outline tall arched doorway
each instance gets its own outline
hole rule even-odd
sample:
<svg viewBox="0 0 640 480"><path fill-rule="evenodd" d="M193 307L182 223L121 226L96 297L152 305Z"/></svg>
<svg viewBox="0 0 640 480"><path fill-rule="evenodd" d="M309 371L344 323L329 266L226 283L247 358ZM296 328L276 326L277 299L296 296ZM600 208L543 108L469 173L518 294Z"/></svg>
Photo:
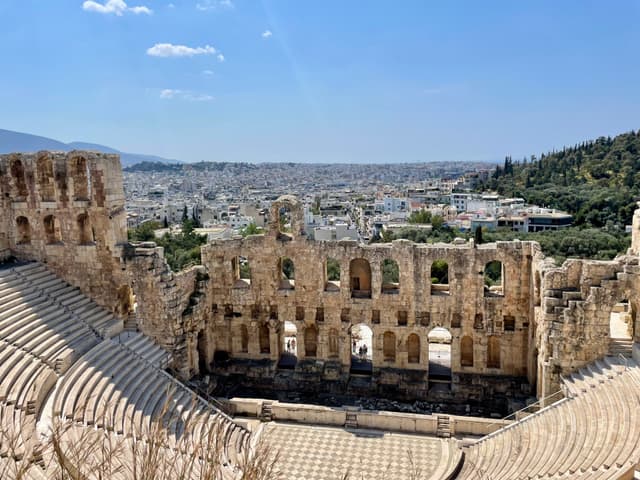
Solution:
<svg viewBox="0 0 640 480"><path fill-rule="evenodd" d="M352 374L364 374L368 375L372 374L373 333L370 327L365 324L358 324L352 326L350 330L351 366L350 370Z"/></svg>
<svg viewBox="0 0 640 480"><path fill-rule="evenodd" d="M297 327L293 322L285 321L284 324L284 331L282 352L278 366L279 368L288 369L294 369L297 363L297 352L299 347L297 341Z"/></svg>
<svg viewBox="0 0 640 480"><path fill-rule="evenodd" d="M439 388L450 389L452 375L451 368L451 349L452 335L446 328L436 327L428 333L429 371L429 377L430 389Z"/></svg>
<svg viewBox="0 0 640 480"><path fill-rule="evenodd" d="M627 299L622 301L614 305L610 314L609 325L609 341L608 356L617 356L622 355L627 357L631 356L633 345L633 334L635 319L635 312L631 303Z"/></svg>

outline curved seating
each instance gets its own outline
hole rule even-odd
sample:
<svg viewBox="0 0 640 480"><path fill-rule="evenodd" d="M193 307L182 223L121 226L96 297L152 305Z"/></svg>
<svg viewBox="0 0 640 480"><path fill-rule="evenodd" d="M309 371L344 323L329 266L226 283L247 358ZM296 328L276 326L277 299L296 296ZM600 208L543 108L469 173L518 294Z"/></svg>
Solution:
<svg viewBox="0 0 640 480"><path fill-rule="evenodd" d="M618 478L628 474L640 457L640 367L629 360L627 369L611 356L582 368L565 380L565 388L570 396L524 419L481 439L467 448L464 464L458 478L465 479L491 478L495 480L569 478Z"/></svg>

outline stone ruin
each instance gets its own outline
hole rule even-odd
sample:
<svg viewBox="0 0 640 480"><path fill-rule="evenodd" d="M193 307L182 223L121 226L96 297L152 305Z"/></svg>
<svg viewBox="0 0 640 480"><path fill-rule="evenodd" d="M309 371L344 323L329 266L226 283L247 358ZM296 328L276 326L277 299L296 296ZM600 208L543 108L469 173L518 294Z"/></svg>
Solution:
<svg viewBox="0 0 640 480"><path fill-rule="evenodd" d="M137 328L171 352L175 371L184 379L209 371L278 383L279 362L285 352L285 321L295 325L298 349L293 374L287 377L287 386L316 389L349 384L352 358L352 328L364 324L372 330L371 380L365 388L374 393L390 392L419 399L428 395L432 386L429 371L429 334L436 326L450 332L450 388L453 396L481 398L486 392L505 391L507 384L545 398L559 390L561 377L605 355L610 349L609 315L619 301L629 302L628 331L634 341L639 341L637 312L640 288L640 212L634 215L632 248L614 261L568 260L560 267L544 256L537 243L516 241L477 245L472 241L427 245L401 240L388 244L362 245L352 241L324 242L310 241L304 233L301 202L287 195L272 204L269 227L265 234L211 242L202 248L202 265L172 273L163 256L163 249L150 242L134 244L128 243L121 168L117 155L75 151L70 153L48 152L0 155L0 259L15 258L45 262L55 273ZM489 262L500 262L501 284L486 288L483 276ZM382 282L384 261L396 262L399 282ZM433 262L446 269L446 283L431 283ZM339 265L339 281L327 278L327 259ZM281 213L288 212L290 227L284 228Z"/></svg>

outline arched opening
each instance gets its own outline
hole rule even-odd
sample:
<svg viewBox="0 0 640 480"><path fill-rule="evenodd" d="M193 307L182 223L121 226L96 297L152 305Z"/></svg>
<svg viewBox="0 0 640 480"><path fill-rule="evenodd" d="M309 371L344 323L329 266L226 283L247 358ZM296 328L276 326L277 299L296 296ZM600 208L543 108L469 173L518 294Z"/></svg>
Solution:
<svg viewBox="0 0 640 480"><path fill-rule="evenodd" d="M43 222L44 224L45 237L46 243L51 244L60 243L62 239L61 238L61 232L59 220L53 215L49 215L45 217Z"/></svg>
<svg viewBox="0 0 640 480"><path fill-rule="evenodd" d="M38 184L41 200L45 202L50 202L55 201L55 194L53 166L50 156L46 154L41 156L37 160L37 172Z"/></svg>
<svg viewBox="0 0 640 480"><path fill-rule="evenodd" d="M240 256L232 257L231 264L233 280L233 288L249 288L251 281L251 270L248 259L245 257Z"/></svg>
<svg viewBox="0 0 640 480"><path fill-rule="evenodd" d="M95 243L93 232L88 214L83 213L77 216L77 224L79 239L79 244L84 245L89 245Z"/></svg>
<svg viewBox="0 0 640 480"><path fill-rule="evenodd" d="M609 316L609 342L608 355L613 356L617 356L622 355L630 358L633 346L633 338L635 319L635 312L629 301L625 299L615 304Z"/></svg>
<svg viewBox="0 0 640 480"><path fill-rule="evenodd" d="M433 262L431 266L431 295L449 295L449 264L444 260L439 259Z"/></svg>
<svg viewBox="0 0 640 480"><path fill-rule="evenodd" d="M240 349L241 353L248 353L248 349L249 339L248 330L246 326L247 325L242 324L241 326L240 324Z"/></svg>
<svg viewBox="0 0 640 480"><path fill-rule="evenodd" d="M487 366L489 368L501 368L501 358L500 343L500 339L497 335L488 336Z"/></svg>
<svg viewBox="0 0 640 480"><path fill-rule="evenodd" d="M364 374L368 375L372 374L373 333L370 327L365 324L352 325L350 329L351 355L351 373L358 374ZM395 352L393 356L395 357Z"/></svg>
<svg viewBox="0 0 640 480"><path fill-rule="evenodd" d="M270 354L270 334L269 327L267 323L262 323L259 327L259 338L260 354Z"/></svg>
<svg viewBox="0 0 640 480"><path fill-rule="evenodd" d="M398 294L400 286L399 281L399 267L397 261L390 259L384 259L381 266L382 270L382 280L381 293L386 294Z"/></svg>
<svg viewBox="0 0 640 480"><path fill-rule="evenodd" d="M388 331L383 334L383 358L385 362L395 362L396 358L396 335L392 332Z"/></svg>
<svg viewBox="0 0 640 480"><path fill-rule="evenodd" d="M198 334L197 341L198 363L199 370L200 374L209 372L209 363L207 357L207 342L205 330L201 330Z"/></svg>
<svg viewBox="0 0 640 480"><path fill-rule="evenodd" d="M25 201L28 193L25 177L24 167L21 160L17 159L11 162L10 170L15 186L15 201Z"/></svg>
<svg viewBox="0 0 640 480"><path fill-rule="evenodd" d="M486 264L484 270L484 296L504 296L504 270L502 262L495 260Z"/></svg>
<svg viewBox="0 0 640 480"><path fill-rule="evenodd" d="M29 221L26 217L22 216L18 216L16 220L17 236L16 243L22 245L31 243L31 229Z"/></svg>
<svg viewBox="0 0 640 480"><path fill-rule="evenodd" d="M408 363L412 364L420 363L420 338L417 334L413 333L408 336L407 343Z"/></svg>
<svg viewBox="0 0 640 480"><path fill-rule="evenodd" d="M135 312L136 305L135 304L135 296L132 289L129 285L125 284L119 287L117 291L117 297L118 303L117 308L117 312L124 316L128 315Z"/></svg>
<svg viewBox="0 0 640 480"><path fill-rule="evenodd" d="M474 361L473 340L471 336L466 335L462 337L461 342L461 366L473 367Z"/></svg>
<svg viewBox="0 0 640 480"><path fill-rule="evenodd" d="M84 157L77 157L72 160L71 166L74 191L74 200L79 201L84 201L89 200L89 195L87 162Z"/></svg>
<svg viewBox="0 0 640 480"><path fill-rule="evenodd" d="M278 366L279 368L288 369L294 369L297 362L297 329L295 323L288 321L284 321L284 331L282 351Z"/></svg>
<svg viewBox="0 0 640 480"><path fill-rule="evenodd" d="M292 239L293 230L292 223L292 216L291 209L288 205L284 205L279 208L278 213L278 238L281 240L287 241Z"/></svg>
<svg viewBox="0 0 640 480"><path fill-rule="evenodd" d="M433 384L433 388L439 388L442 386L447 389L449 388L452 376L451 365L451 349L452 335L446 328L440 327L435 327L429 333L427 337L428 341L429 363L428 368L430 384Z"/></svg>
<svg viewBox="0 0 640 480"><path fill-rule="evenodd" d="M339 334L337 329L332 328L329 330L328 339L329 357L334 358L339 356Z"/></svg>
<svg viewBox="0 0 640 480"><path fill-rule="evenodd" d="M326 277L325 284L325 291L340 291L340 264L338 260L329 257L326 261L325 273Z"/></svg>
<svg viewBox="0 0 640 480"><path fill-rule="evenodd" d="M313 325L304 329L304 335L305 357L317 357L318 331L316 327Z"/></svg>
<svg viewBox="0 0 640 480"><path fill-rule="evenodd" d="M286 257L280 257L278 266L280 281L279 285L279 289L286 290L291 290L295 289L295 267L293 262L290 258Z"/></svg>
<svg viewBox="0 0 640 480"><path fill-rule="evenodd" d="M358 258L351 260L349 273L350 275L350 289L352 298L371 298L371 270L369 262L366 259Z"/></svg>
<svg viewBox="0 0 640 480"><path fill-rule="evenodd" d="M541 276L539 271L535 271L535 280L534 287L535 285L534 294L534 306L540 306L541 304L541 298L542 294L541 289Z"/></svg>

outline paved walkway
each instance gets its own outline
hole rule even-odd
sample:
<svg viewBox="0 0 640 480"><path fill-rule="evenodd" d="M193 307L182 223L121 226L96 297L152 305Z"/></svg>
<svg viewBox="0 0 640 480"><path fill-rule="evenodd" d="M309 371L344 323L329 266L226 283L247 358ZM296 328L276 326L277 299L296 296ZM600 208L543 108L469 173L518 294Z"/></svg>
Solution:
<svg viewBox="0 0 640 480"><path fill-rule="evenodd" d="M265 425L264 433L270 446L279 450L279 464L283 480L388 480L400 480L416 478L423 480L440 478L452 455L448 442L434 437L397 434L360 430L352 432L339 428L297 425L273 422ZM409 457L411 451L413 467Z"/></svg>

